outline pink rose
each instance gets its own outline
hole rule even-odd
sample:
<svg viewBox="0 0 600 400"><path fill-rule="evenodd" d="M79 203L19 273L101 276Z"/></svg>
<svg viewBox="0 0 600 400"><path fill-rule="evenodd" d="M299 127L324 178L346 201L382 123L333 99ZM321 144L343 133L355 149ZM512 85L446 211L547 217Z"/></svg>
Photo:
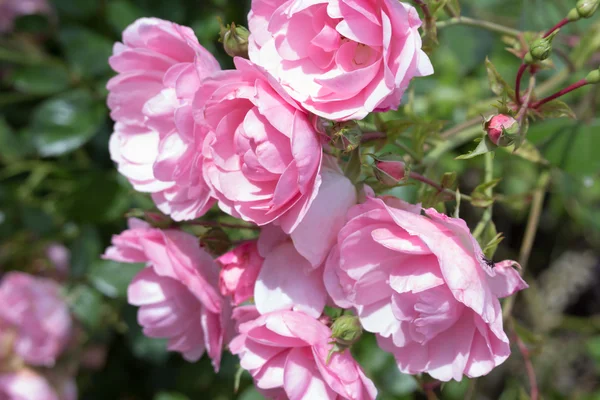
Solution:
<svg viewBox="0 0 600 400"><path fill-rule="evenodd" d="M116 122L110 145L111 158L118 164L119 171L128 178L136 190L151 193L159 209L176 220L189 220L203 215L213 204L211 193L204 181L202 173L202 147L206 134L206 129L194 123L191 108L192 99L202 79L221 69L214 57L199 44L191 29L170 22L152 18L141 18L131 25L123 32L123 43L117 43L109 62L118 75L110 80L107 86L109 90L108 103L112 117Z"/></svg>
<svg viewBox="0 0 600 400"><path fill-rule="evenodd" d="M254 286L261 267L264 260L258 252L256 241L250 241L243 244L226 253L216 260L221 266L219 285L221 294L225 296L232 296L234 304L238 305L249 299L253 296Z"/></svg>
<svg viewBox="0 0 600 400"><path fill-rule="evenodd" d="M197 121L205 124L212 130L206 138L204 156L205 179L212 188L222 210L229 214L260 225L276 222L287 232L292 231L302 219L317 193L321 180L319 175L322 153L320 141L306 114L259 68L244 59L235 58L236 69L217 73L204 81L197 94L194 106Z"/></svg>
<svg viewBox="0 0 600 400"><path fill-rule="evenodd" d="M0 285L0 336L12 337L14 341L13 351L27 363L32 365L52 367L71 339L72 323L67 304L61 297L59 285L48 279L35 277L25 273L17 272L10 272L5 274Z"/></svg>
<svg viewBox="0 0 600 400"><path fill-rule="evenodd" d="M0 374L0 398L4 400L59 400L59 396L44 377L31 370L25 369L12 373L4 373ZM63 400L74 400L76 398L65 396Z"/></svg>
<svg viewBox="0 0 600 400"><path fill-rule="evenodd" d="M197 361L206 350L213 363L214 369L218 370L229 317L228 308L217 291L218 277L218 267L207 252L201 249L196 237L181 231L155 229L141 220L129 219L130 229L112 238L113 246L108 248L103 257L120 262L139 263L148 263L146 267L135 276L128 289L128 302L139 307L138 320L146 336L157 338L169 338L168 349L182 353L187 361Z"/></svg>
<svg viewBox="0 0 600 400"><path fill-rule="evenodd" d="M527 286L509 261L490 266L463 220L447 217L431 209L425 210L426 216L420 215L420 207L407 204L392 198L385 200L369 197L365 203L355 206L348 214L348 222L339 233L337 245L332 251L327 261L325 273L325 284L331 296L340 307L354 307L365 330L376 333L381 347L393 353L402 372L412 374L425 372L442 381L461 380L462 376L475 377L485 375L510 355L509 341L503 330L501 309L498 298L508 296Z"/></svg>
<svg viewBox="0 0 600 400"><path fill-rule="evenodd" d="M0 33L8 32L12 30L16 19L21 16L33 14L51 14L51 8L46 0L2 0L0 3Z"/></svg>
<svg viewBox="0 0 600 400"><path fill-rule="evenodd" d="M242 367L250 372L259 391L269 398L297 400L304 399L347 399L360 400L375 399L377 392L371 380L368 379L348 351L333 353L328 363L327 356L331 347L331 330L316 319L300 312L290 311L278 311L257 317L257 319L242 323L239 327L239 335L230 342L230 349L233 354L239 355Z"/></svg>
<svg viewBox="0 0 600 400"><path fill-rule="evenodd" d="M258 311L263 314L279 310L294 310L301 311L315 318L320 316L327 302L327 294L323 281L323 269L314 267L296 248L291 238L278 227L273 225L264 227L259 238L258 245L259 254L265 258L254 287L254 300Z"/></svg>
<svg viewBox="0 0 600 400"><path fill-rule="evenodd" d="M393 0L383 0L375 2L370 0L290 0L284 1L254 0L248 17L251 34L249 41L249 59L266 69L277 78L287 92L308 110L327 119L338 120L362 119L371 111L385 111L397 108L405 91L413 77L433 74L433 68L427 56L421 49L421 40L418 30L421 24L417 11L410 5Z"/></svg>

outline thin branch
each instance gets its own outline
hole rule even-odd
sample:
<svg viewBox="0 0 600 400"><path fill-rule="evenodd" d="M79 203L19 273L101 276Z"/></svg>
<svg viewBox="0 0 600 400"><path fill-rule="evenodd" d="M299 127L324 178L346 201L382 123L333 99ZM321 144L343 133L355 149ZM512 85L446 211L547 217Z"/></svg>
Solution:
<svg viewBox="0 0 600 400"><path fill-rule="evenodd" d="M476 239L479 238L492 219L493 213L493 201L485 210L480 221L473 232L473 235ZM484 182L487 183L493 181L493 153L489 152L484 155L485 159L485 173ZM486 196L492 199L493 195L493 188L489 187L485 191Z"/></svg>
<svg viewBox="0 0 600 400"><path fill-rule="evenodd" d="M525 344L516 332L514 328L514 324L511 324L513 333L514 339L523 357L528 378L530 386L530 400L539 400L539 391L534 367L530 357L530 353Z"/></svg>
<svg viewBox="0 0 600 400"><path fill-rule="evenodd" d="M488 21L484 21L462 16L443 21L437 22L436 26L439 29L454 25L463 25L477 27L491 31L507 35L516 37L522 34L522 32L518 30Z"/></svg>
<svg viewBox="0 0 600 400"><path fill-rule="evenodd" d="M554 26L544 34L543 38L545 38L549 36L555 31L559 29L570 22L570 20L566 18L565 18L562 20Z"/></svg>
<svg viewBox="0 0 600 400"><path fill-rule="evenodd" d="M456 192L452 190L443 187L438 183L420 174L410 171L409 177L416 180L426 184L432 187L438 191L438 193L442 193L450 195L455 198ZM460 193L460 197L468 201L472 200L471 196Z"/></svg>
<svg viewBox="0 0 600 400"><path fill-rule="evenodd" d="M423 0L412 0L422 9L425 19L425 20L430 22L433 21L433 16L432 16L428 6Z"/></svg>
<svg viewBox="0 0 600 400"><path fill-rule="evenodd" d="M521 275L523 275L527 266L539 224L543 207L543 202L548 185L550 181L550 173L548 170L544 170L538 179L537 188L533 194L532 203L523 241L521 245L518 262L521 266ZM509 297L505 300L503 312L503 319L506 321L510 316L517 296L515 295Z"/></svg>
<svg viewBox="0 0 600 400"><path fill-rule="evenodd" d="M551 95L536 102L531 105L531 108L537 109L544 104L564 95L573 91L588 84L587 79L581 79L581 80Z"/></svg>
<svg viewBox="0 0 600 400"><path fill-rule="evenodd" d="M515 89L516 101L518 106L521 106L522 103L521 100L520 90L522 78L527 68L527 64L521 64L521 65L518 70L516 77Z"/></svg>

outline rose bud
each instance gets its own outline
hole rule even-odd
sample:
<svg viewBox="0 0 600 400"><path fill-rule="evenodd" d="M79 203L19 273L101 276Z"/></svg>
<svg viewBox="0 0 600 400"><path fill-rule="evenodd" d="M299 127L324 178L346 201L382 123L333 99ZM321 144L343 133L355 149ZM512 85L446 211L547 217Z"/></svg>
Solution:
<svg viewBox="0 0 600 400"><path fill-rule="evenodd" d="M233 24L221 28L221 41L223 44L225 52L230 56L233 57L239 56L244 58L248 58L248 43L249 31L245 27Z"/></svg>
<svg viewBox="0 0 600 400"><path fill-rule="evenodd" d="M589 18L595 13L598 8L600 1L598 0L579 0L576 5L576 9L579 15L583 18Z"/></svg>
<svg viewBox="0 0 600 400"><path fill-rule="evenodd" d="M519 123L512 117L504 114L500 114L492 117L484 122L484 128L488 135L488 138L495 144L499 146L508 146L514 142L515 136L518 132L519 128Z"/></svg>
<svg viewBox="0 0 600 400"><path fill-rule="evenodd" d="M405 174L405 163L401 161L393 160L378 160L375 164L374 172L378 180L387 186L395 186L404 178Z"/></svg>

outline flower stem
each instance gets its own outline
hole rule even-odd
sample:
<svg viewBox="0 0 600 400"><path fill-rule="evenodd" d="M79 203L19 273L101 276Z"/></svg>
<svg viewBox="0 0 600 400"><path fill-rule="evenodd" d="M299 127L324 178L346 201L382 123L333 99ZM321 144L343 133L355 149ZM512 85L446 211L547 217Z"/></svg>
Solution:
<svg viewBox="0 0 600 400"><path fill-rule="evenodd" d="M551 95L536 102L531 105L531 108L537 109L544 104L555 99L573 91L588 84L585 78Z"/></svg>
<svg viewBox="0 0 600 400"><path fill-rule="evenodd" d="M492 219L493 213L493 202L485 210L480 221L473 232L473 236L478 239L484 231ZM493 152L489 152L484 155L485 159L485 174L484 181L485 183L493 181ZM485 195L492 199L493 196L493 188L489 187L485 191Z"/></svg>
<svg viewBox="0 0 600 400"><path fill-rule="evenodd" d="M569 19L565 18L559 22L544 34L543 38L545 38L549 36L555 31L559 29L570 22Z"/></svg>
<svg viewBox="0 0 600 400"><path fill-rule="evenodd" d="M521 35L521 31L508 27L488 21L484 21L462 16L442 21L437 23L437 28L441 29L448 26L457 25L463 25L477 27L491 31L511 36L517 36Z"/></svg>
<svg viewBox="0 0 600 400"><path fill-rule="evenodd" d="M550 170L544 170L539 176L536 189L533 195L531 209L528 220L523 241L521 247L518 261L521 266L521 275L524 274L532 249L539 224L543 207L543 202L547 187L550 181ZM503 318L505 321L510 317L516 297L516 294L507 298L504 304L503 314Z"/></svg>
<svg viewBox="0 0 600 400"><path fill-rule="evenodd" d="M515 90L516 102L519 107L522 104L521 99L520 91L521 83L524 73L525 72L527 68L527 64L522 64L519 68L516 77Z"/></svg>
<svg viewBox="0 0 600 400"><path fill-rule="evenodd" d="M428 22L432 22L433 20L433 16L432 16L428 6L423 0L413 0L422 10L426 21Z"/></svg>
<svg viewBox="0 0 600 400"><path fill-rule="evenodd" d="M523 357L528 378L530 386L530 400L539 400L539 391L535 371L533 364L531 360L530 353L525 344L522 340L518 335L514 327L514 323L511 323L511 327L513 332L513 336L516 343Z"/></svg>
<svg viewBox="0 0 600 400"><path fill-rule="evenodd" d="M432 187L438 191L438 193L442 193L447 194L454 196L457 194L453 191L443 187L439 184L428 178L420 174L410 171L409 177L416 180L426 184ZM460 193L460 197L468 201L472 200L471 196Z"/></svg>

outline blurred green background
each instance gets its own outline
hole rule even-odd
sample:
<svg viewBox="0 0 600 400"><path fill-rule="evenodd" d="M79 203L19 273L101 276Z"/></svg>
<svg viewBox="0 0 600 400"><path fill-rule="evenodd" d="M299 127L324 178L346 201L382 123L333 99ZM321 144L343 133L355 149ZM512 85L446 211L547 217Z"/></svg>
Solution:
<svg viewBox="0 0 600 400"><path fill-rule="evenodd" d="M133 191L112 165L107 146L112 127L106 106L106 81L113 75L107 60L123 29L138 17L153 16L193 27L201 44L218 57L223 68L232 68L232 62L218 43L218 15L226 22L246 23L249 0L53 0L51 17L27 16L17 19L14 31L0 36L0 272L16 269L38 274L53 275L44 253L49 242L63 242L71 251L71 268L64 292L80 325L79 350L71 352L59 367L77 371L81 399L144 399L167 400L202 399L259 399L259 395L251 388L249 375L244 374L238 395L232 392L238 362L231 356L225 356L219 376L214 374L207 357L195 364L186 363L179 355L165 352L165 341L144 338L136 321L136 310L126 304L126 285L140 267L99 260L99 256L110 241L110 236L126 228L124 215L132 208L153 209L149 197ZM519 296L514 309L516 332L529 349L544 399L600 399L600 120L597 116L599 95L596 85L565 97L579 118L533 122L528 136L550 164L551 178L526 276L531 288ZM506 50L500 36L474 27L452 26L439 31L440 45L431 56L437 73L414 83L409 106L388 117L401 119L411 112L428 121L443 121L449 127L493 109L484 61L488 56L503 76L512 83L520 61ZM517 258L534 190L543 165L500 151L495 156L495 176L503 178L497 190L507 197L494 208L496 226L505 236L495 259ZM563 17L575 2L568 0L460 0L463 14L530 31L546 30ZM563 73L564 82L575 82L600 63L600 14L591 20L567 26L556 40L555 68L541 73L542 81ZM483 379L444 384L440 396L444 399L527 399L529 386L521 353L515 347L510 360ZM391 357L378 350L373 337L368 336L352 351L380 390L381 399L424 399L417 379L399 374ZM482 160L457 161L453 158L474 146L470 144L447 156L428 174L439 177L446 171L458 171L460 190L469 194L482 179ZM80 363L84 350L106 355L105 361L92 366ZM461 215L473 227L482 212L466 204ZM420 187L407 187L408 197Z"/></svg>

